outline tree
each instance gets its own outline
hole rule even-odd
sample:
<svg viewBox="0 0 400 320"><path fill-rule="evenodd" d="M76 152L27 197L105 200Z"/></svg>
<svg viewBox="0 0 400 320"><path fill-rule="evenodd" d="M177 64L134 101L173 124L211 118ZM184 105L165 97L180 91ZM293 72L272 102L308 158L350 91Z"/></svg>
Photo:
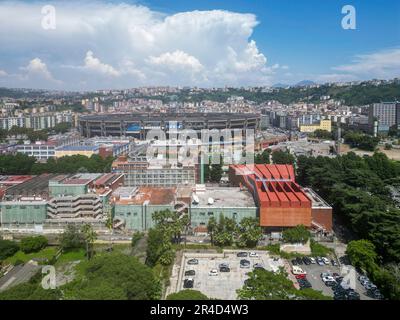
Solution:
<svg viewBox="0 0 400 320"><path fill-rule="evenodd" d="M287 278L287 275L283 269L275 273L267 270L257 269L252 272L250 272L249 277L246 281L242 289L237 290L239 300L327 300L332 298L324 296L321 292L310 289L306 290L297 290L294 286L292 281Z"/></svg>
<svg viewBox="0 0 400 320"><path fill-rule="evenodd" d="M166 300L195 300L199 301L204 300L209 300L209 298L205 295L199 291L195 290L183 290L176 293L171 294L167 296Z"/></svg>
<svg viewBox="0 0 400 320"><path fill-rule="evenodd" d="M5 259L12 256L19 250L19 246L16 242L8 240L4 240L0 239L0 262Z"/></svg>
<svg viewBox="0 0 400 320"><path fill-rule="evenodd" d="M223 172L221 164L212 164L211 167L210 174L209 172L211 182L215 182L219 183L222 177Z"/></svg>
<svg viewBox="0 0 400 320"><path fill-rule="evenodd" d="M83 235L80 233L78 228L74 225L67 225L66 229L64 231L59 240L60 244L60 247L64 250L68 250L80 248L83 246L84 240Z"/></svg>
<svg viewBox="0 0 400 320"><path fill-rule="evenodd" d="M272 160L274 164L294 164L295 160L294 156L287 151L283 151L279 150L278 151L274 151L272 154Z"/></svg>
<svg viewBox="0 0 400 320"><path fill-rule="evenodd" d="M350 242L347 246L346 253L351 261L352 265L359 269L367 271L369 273L373 273L378 267L376 262L377 260L377 255L375 251L375 247L373 243L367 240L356 240Z"/></svg>
<svg viewBox="0 0 400 320"><path fill-rule="evenodd" d="M84 224L86 225L82 226L81 231L83 233L85 242L86 244L86 253L89 260L93 255L93 248L94 242L97 238L97 235L93 228L90 224Z"/></svg>
<svg viewBox="0 0 400 320"><path fill-rule="evenodd" d="M258 164L269 164L270 162L270 158L271 152L268 148L261 153L262 154L257 154L255 157L255 163Z"/></svg>
<svg viewBox="0 0 400 320"><path fill-rule="evenodd" d="M282 234L283 238L284 241L290 243L306 243L310 237L310 231L303 225L298 225L298 226L284 230Z"/></svg>
<svg viewBox="0 0 400 320"><path fill-rule="evenodd" d="M238 246L243 247L251 248L256 246L258 242L262 237L262 230L259 224L259 221L255 218L243 218L240 223L239 226L239 230L238 234L239 234L237 242Z"/></svg>
<svg viewBox="0 0 400 320"><path fill-rule="evenodd" d="M146 253L146 264L151 267L155 266L160 258L163 252L164 236L163 231L158 228L153 228L149 230L148 237L148 241Z"/></svg>
<svg viewBox="0 0 400 320"><path fill-rule="evenodd" d="M81 300L156 300L161 298L161 288L160 283L150 268L143 264L135 257L129 256L119 253L108 253L94 256L93 258L82 266L82 277L80 277L62 287L66 299Z"/></svg>
<svg viewBox="0 0 400 320"><path fill-rule="evenodd" d="M214 233L214 243L218 246L231 246L233 243L237 229L237 225L235 221L233 219L227 218L225 217L221 214L219 218L219 221L216 227L216 229Z"/></svg>
<svg viewBox="0 0 400 320"><path fill-rule="evenodd" d="M217 222L215 218L213 217L211 217L208 222L207 228L208 232L210 235L211 240L211 244L214 245L214 234L217 226Z"/></svg>
<svg viewBox="0 0 400 320"><path fill-rule="evenodd" d="M44 248L48 245L48 241L46 237L39 235L40 236L35 236L27 237L23 238L20 243L20 249L25 253L30 253L39 251Z"/></svg>
<svg viewBox="0 0 400 320"><path fill-rule="evenodd" d="M326 130L318 129L314 131L314 132L311 136L321 139L329 140L333 139L333 137L332 133Z"/></svg>

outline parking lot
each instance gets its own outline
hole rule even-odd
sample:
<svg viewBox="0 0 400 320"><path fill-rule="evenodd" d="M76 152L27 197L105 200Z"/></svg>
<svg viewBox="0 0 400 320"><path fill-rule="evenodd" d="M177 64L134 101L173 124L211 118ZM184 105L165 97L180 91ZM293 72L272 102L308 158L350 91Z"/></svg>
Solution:
<svg viewBox="0 0 400 320"><path fill-rule="evenodd" d="M256 251L258 257L237 257L238 251L226 251L222 254L187 254L183 257L182 266L179 277L178 290L184 290L184 279L193 278L194 284L192 289L201 291L210 298L229 300L235 300L237 296L236 290L242 288L245 280L247 279L247 273L252 271L255 263L261 264L266 270L273 271L278 269L283 263L282 259L275 261L269 257L268 253L264 251ZM219 265L223 263L228 264L231 272L219 272ZM250 261L250 268L240 268L240 262L243 258ZM188 262L191 259L198 259L198 265L189 265ZM194 270L195 276L185 276L185 271ZM210 277L209 272L214 269L218 270L218 275Z"/></svg>
<svg viewBox="0 0 400 320"><path fill-rule="evenodd" d="M306 277L312 286L312 289L322 291L324 295L331 296L333 297L334 293L331 287L325 285L321 278L321 273L329 273L331 274L336 273L344 277L345 273L342 265L342 269L338 266L333 266L332 264L326 265L322 265L314 264L306 265L304 264L299 266L308 273ZM357 279L358 274L356 273L352 283L355 285L355 291L359 293L361 300L371 300L371 298L366 295L366 291Z"/></svg>

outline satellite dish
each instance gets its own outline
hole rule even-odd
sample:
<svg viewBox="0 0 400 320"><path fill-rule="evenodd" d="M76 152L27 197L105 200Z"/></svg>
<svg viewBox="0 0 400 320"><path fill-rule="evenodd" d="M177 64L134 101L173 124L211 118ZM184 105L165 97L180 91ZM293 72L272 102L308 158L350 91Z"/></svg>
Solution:
<svg viewBox="0 0 400 320"><path fill-rule="evenodd" d="M200 202L200 201L197 195L194 194L193 196L193 200L195 204L201 203Z"/></svg>
<svg viewBox="0 0 400 320"><path fill-rule="evenodd" d="M214 204L214 199L210 197L209 199L208 197L208 204L210 205Z"/></svg>

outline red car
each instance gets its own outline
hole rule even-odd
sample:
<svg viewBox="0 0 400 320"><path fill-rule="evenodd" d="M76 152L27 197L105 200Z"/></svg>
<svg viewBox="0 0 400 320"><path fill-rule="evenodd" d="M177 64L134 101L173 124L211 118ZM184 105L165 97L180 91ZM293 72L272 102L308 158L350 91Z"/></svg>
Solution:
<svg viewBox="0 0 400 320"><path fill-rule="evenodd" d="M294 276L296 277L294 278L299 279L305 279L306 277L306 275L304 274L299 274Z"/></svg>

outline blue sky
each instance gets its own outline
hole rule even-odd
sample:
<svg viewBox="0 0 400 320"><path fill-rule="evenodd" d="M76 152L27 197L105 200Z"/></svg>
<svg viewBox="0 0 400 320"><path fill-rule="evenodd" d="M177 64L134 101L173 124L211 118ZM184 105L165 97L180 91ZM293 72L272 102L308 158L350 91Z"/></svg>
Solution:
<svg viewBox="0 0 400 320"><path fill-rule="evenodd" d="M127 87L145 85L195 85L199 86L248 85L271 85L278 82L293 83L306 79L318 82L360 80L375 78L391 78L400 76L400 1L394 0L349 1L331 0L306 0L302 1L284 0L245 0L223 1L199 0L154 0L121 2L114 1L89 1L85 6L77 2L47 1L10 1L0 3L0 42L5 45L0 47L0 86L38 86L52 88L83 89L95 89L109 87ZM49 31L40 29L40 9L46 4L52 4L56 10L57 28ZM344 30L340 24L344 15L340 12L345 4L356 8L356 30Z"/></svg>

